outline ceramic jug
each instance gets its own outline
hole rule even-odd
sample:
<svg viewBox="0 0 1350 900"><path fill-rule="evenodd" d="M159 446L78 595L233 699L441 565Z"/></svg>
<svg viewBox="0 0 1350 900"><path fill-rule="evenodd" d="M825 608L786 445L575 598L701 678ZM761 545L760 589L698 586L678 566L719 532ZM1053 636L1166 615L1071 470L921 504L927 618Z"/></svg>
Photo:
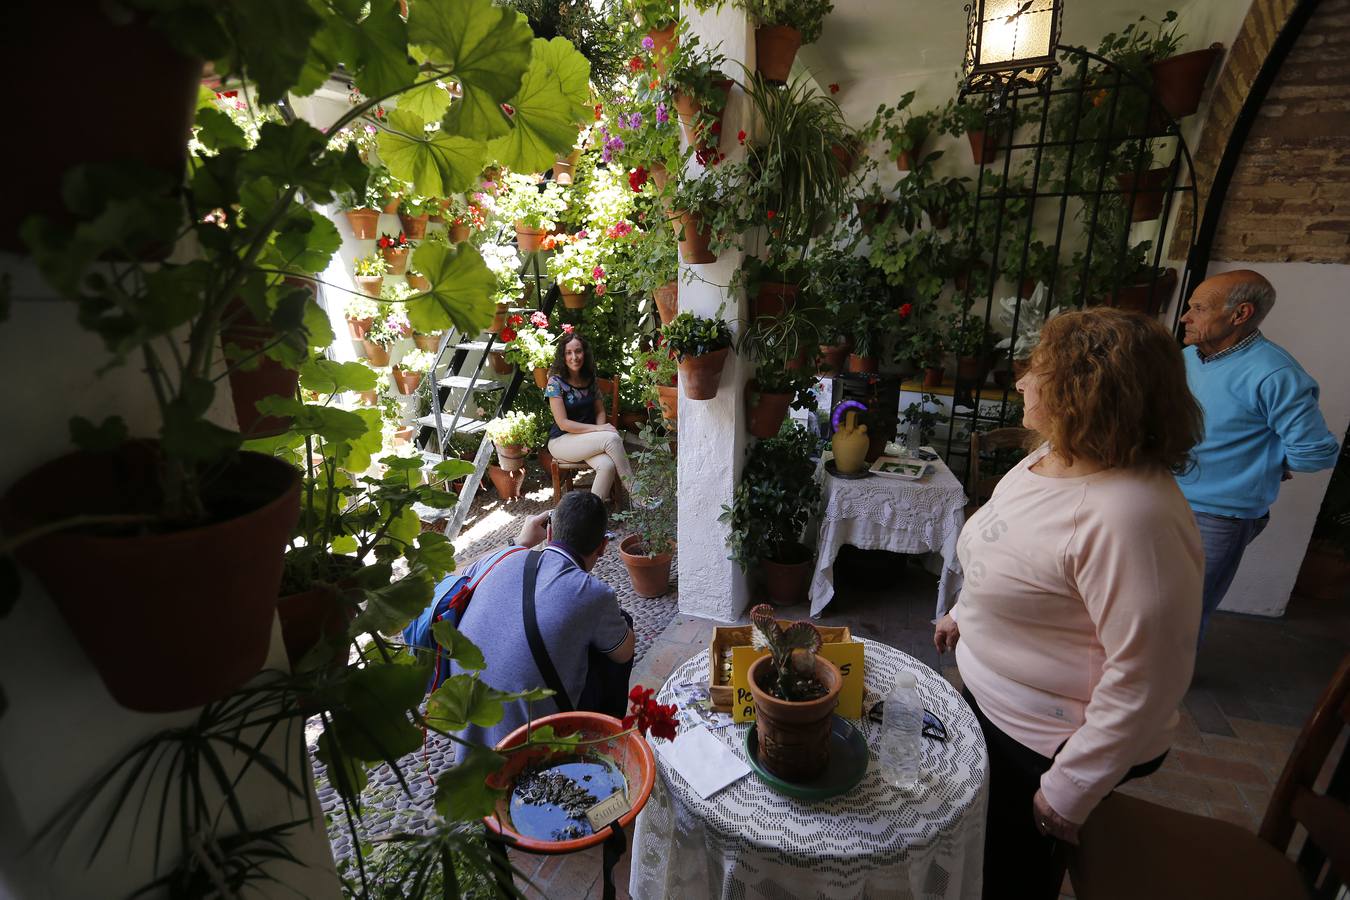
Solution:
<svg viewBox="0 0 1350 900"><path fill-rule="evenodd" d="M842 474L852 474L862 472L866 467L865 459L869 446L869 441L866 425L857 424L857 413L851 410L846 413L845 423L837 429L832 439L832 447L836 471Z"/></svg>

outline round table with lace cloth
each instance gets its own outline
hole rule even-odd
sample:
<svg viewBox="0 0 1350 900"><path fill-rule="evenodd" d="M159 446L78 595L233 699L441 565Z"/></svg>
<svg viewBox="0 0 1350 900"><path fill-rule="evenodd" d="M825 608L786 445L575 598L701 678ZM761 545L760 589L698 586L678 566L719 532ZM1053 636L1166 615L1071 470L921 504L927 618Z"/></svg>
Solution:
<svg viewBox="0 0 1350 900"><path fill-rule="evenodd" d="M868 771L858 786L837 798L807 803L779 794L752 773L704 801L657 753L658 776L648 804L636 821L629 891L636 900L718 898L725 900L787 900L791 898L863 898L874 899L978 898L981 893L988 760L982 733L967 703L939 674L903 652L873 641L865 641L865 710L888 694L900 669L916 674L921 702L945 724L946 742L923 738L920 783L915 792L905 793L883 781L878 770L879 724L864 717L859 724L870 749ZM708 655L706 650L677 667L656 696L661 703L676 703L675 685L708 683ZM746 724L724 726L711 732L743 759ZM682 728L699 722L694 713L681 711Z"/></svg>

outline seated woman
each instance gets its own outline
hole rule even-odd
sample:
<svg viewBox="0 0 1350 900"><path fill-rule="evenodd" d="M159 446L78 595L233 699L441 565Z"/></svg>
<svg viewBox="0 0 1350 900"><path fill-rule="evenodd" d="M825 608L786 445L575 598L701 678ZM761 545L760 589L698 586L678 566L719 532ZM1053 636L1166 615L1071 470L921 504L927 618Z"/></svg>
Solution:
<svg viewBox="0 0 1350 900"><path fill-rule="evenodd" d="M1179 704L1191 681L1201 609L1203 555L1195 518L1174 479L1203 433L1201 411L1189 391L1180 347L1162 325L1141 315L1105 308L1067 313L1047 322L1028 371L1016 384L1024 399L1024 424L1045 441L1001 479L990 500L970 518L957 544L965 579L959 601L935 626L938 652L954 648L967 699L980 722L989 752L990 782L984 865L984 897L1057 898L1064 873L1064 842L1076 844L1079 827L1101 800L1123 781L1155 772L1168 750Z"/></svg>
<svg viewBox="0 0 1350 900"><path fill-rule="evenodd" d="M622 503L632 473L622 439L614 425L608 424L603 398L597 387L594 364L589 344L580 334L574 332L564 336L558 345L544 394L549 401L554 421L547 446L550 453L556 460L576 463L585 462L593 468L595 473L591 491L602 499L608 498L617 473L620 484L615 496L616 502Z"/></svg>

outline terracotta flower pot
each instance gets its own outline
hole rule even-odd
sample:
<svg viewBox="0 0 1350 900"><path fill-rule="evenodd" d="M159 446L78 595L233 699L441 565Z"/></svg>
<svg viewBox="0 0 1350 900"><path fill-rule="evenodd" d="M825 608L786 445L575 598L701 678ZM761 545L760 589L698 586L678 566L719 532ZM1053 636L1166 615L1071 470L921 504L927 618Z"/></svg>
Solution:
<svg viewBox="0 0 1350 900"><path fill-rule="evenodd" d="M767 81L773 83L787 83L793 62L802 42L801 30L790 26L779 25L777 26L761 26L755 30L756 70Z"/></svg>
<svg viewBox="0 0 1350 900"><path fill-rule="evenodd" d="M422 372L407 371L396 365L391 372L392 379L399 393L406 396L416 392L424 376Z"/></svg>
<svg viewBox="0 0 1350 900"><path fill-rule="evenodd" d="M751 301L751 319L780 317L787 311L793 308L799 291L799 285L791 283L765 281L761 283L756 294Z"/></svg>
<svg viewBox="0 0 1350 900"><path fill-rule="evenodd" d="M373 317L367 317L360 319L355 319L347 318L347 323L350 336L354 339L359 340L365 338L373 322Z"/></svg>
<svg viewBox="0 0 1350 900"><path fill-rule="evenodd" d="M396 198L383 205L382 210L383 214L397 215L402 201Z"/></svg>
<svg viewBox="0 0 1350 900"><path fill-rule="evenodd" d="M653 64L658 73L663 76L666 74L670 58L678 44L678 38L676 34L676 23L672 22L662 28L649 30L646 35L651 38L654 45L650 53Z"/></svg>
<svg viewBox="0 0 1350 900"><path fill-rule="evenodd" d="M373 390L357 392L357 395L362 405L367 406L375 406L378 402L378 391L374 389Z"/></svg>
<svg viewBox="0 0 1350 900"><path fill-rule="evenodd" d="M895 161L897 169L902 172L907 172L912 171L914 164L914 159L918 147L913 150L908 150L898 151L897 156Z"/></svg>
<svg viewBox="0 0 1350 900"><path fill-rule="evenodd" d="M674 423L678 420L678 385L667 386L658 385L659 403L663 418Z"/></svg>
<svg viewBox="0 0 1350 900"><path fill-rule="evenodd" d="M536 385L541 391L547 387L548 375L548 369L545 367L535 367L533 370L533 378Z"/></svg>
<svg viewBox="0 0 1350 900"><path fill-rule="evenodd" d="M522 445L502 445L494 443L500 467L505 471L509 473L522 469L528 456L528 449Z"/></svg>
<svg viewBox="0 0 1350 900"><path fill-rule="evenodd" d="M776 606L789 606L805 603L812 575L812 553L801 544L793 544L785 555L796 561L781 561L762 559L759 563L759 573L769 602Z"/></svg>
<svg viewBox="0 0 1350 900"><path fill-rule="evenodd" d="M332 564L338 572L346 573L347 577L341 577L335 582L318 584L310 589L280 597L277 602L277 611L288 659L293 669L320 641L340 637L358 612L356 605L343 599L343 591L353 585L352 575L361 568L361 563L354 558L345 556L331 556ZM347 662L346 645L335 648L333 663L338 666Z"/></svg>
<svg viewBox="0 0 1350 900"><path fill-rule="evenodd" d="M427 352L434 353L438 352L441 336L439 333L435 334L428 334L414 333L413 340L416 347Z"/></svg>
<svg viewBox="0 0 1350 900"><path fill-rule="evenodd" d="M701 105L697 99L681 92L675 92L674 100L682 131L687 142L697 149L714 149L720 142L721 125L726 107L725 97L729 95L733 82L729 79L713 79L712 84L714 89L722 91L724 97L721 111L713 122L706 124L707 132L697 129L697 119L702 110Z"/></svg>
<svg viewBox="0 0 1350 900"><path fill-rule="evenodd" d="M668 592L673 553L667 553L651 556L643 555L644 541L640 535L629 535L623 539L620 545L620 554L627 569L635 593L644 598L650 598L662 596Z"/></svg>
<svg viewBox="0 0 1350 900"><path fill-rule="evenodd" d="M373 367L381 367L389 365L390 353L389 349L368 339L362 339L361 343L364 355Z"/></svg>
<svg viewBox="0 0 1350 900"><path fill-rule="evenodd" d="M841 372L847 355L847 344L818 344L817 369L818 374L827 375L834 375Z"/></svg>
<svg viewBox="0 0 1350 900"><path fill-rule="evenodd" d="M878 360L876 356L862 356L855 354L850 354L848 358L848 368L849 372L863 374L874 374L878 372L879 368Z"/></svg>
<svg viewBox="0 0 1350 900"><path fill-rule="evenodd" d="M649 169L649 174L659 190L664 190L668 179L668 171L665 165L659 162L653 162Z"/></svg>
<svg viewBox="0 0 1350 900"><path fill-rule="evenodd" d="M492 351L489 360L492 370L496 373L502 375L510 374L513 368L501 351Z"/></svg>
<svg viewBox="0 0 1350 900"><path fill-rule="evenodd" d="M561 761L576 756L575 751L552 749L546 745L536 745L529 749L506 754L503 768L487 777L489 785L502 791L493 814L483 819L490 832L508 836L512 846L530 853L565 854L587 849L603 843L610 833L608 827L585 837L564 841L546 841L523 836L510 825L511 786L523 770L547 765L552 759ZM634 731L610 743L590 744L591 751L601 754L615 764L622 773L627 784L628 810L616 822L621 829L630 825L648 801L655 779L655 763L653 751L641 735ZM547 716L522 726L497 744L498 751L525 744L532 728L551 727L557 735L579 734L583 741L594 742L626 731L620 720L599 713L569 712Z"/></svg>
<svg viewBox="0 0 1350 900"><path fill-rule="evenodd" d="M957 358L957 380L964 384L973 384L983 381L986 373L985 360L979 356L965 356Z"/></svg>
<svg viewBox="0 0 1350 900"><path fill-rule="evenodd" d="M282 572L283 552L299 515L300 477L295 467L263 454L242 451L207 491L207 504L220 518L203 525L181 529L60 530L19 547L17 557L42 584L113 697L126 708L147 713L191 709L230 694L259 671L267 654ZM0 501L0 525L9 536L86 512L137 512L158 489L158 454L155 442L136 441L110 453L73 453L46 463L15 482Z"/></svg>
<svg viewBox="0 0 1350 900"><path fill-rule="evenodd" d="M924 366L923 388L934 388L942 386L944 379L944 367Z"/></svg>
<svg viewBox="0 0 1350 900"><path fill-rule="evenodd" d="M688 264L706 264L715 262L719 255L710 250L711 230L705 227L701 217L696 214L686 211L677 213L672 222L679 244L682 260Z"/></svg>
<svg viewBox="0 0 1350 900"><path fill-rule="evenodd" d="M409 424L401 427L393 433L393 442L397 445L405 445L411 443L417 432L417 426Z"/></svg>
<svg viewBox="0 0 1350 900"><path fill-rule="evenodd" d="M400 275L405 273L410 252L408 248L383 248L380 252L388 266L389 274Z"/></svg>
<svg viewBox="0 0 1350 900"><path fill-rule="evenodd" d="M544 238L548 233L545 229L524 227L517 223L515 229L518 249L523 253L532 253L539 250Z"/></svg>
<svg viewBox="0 0 1350 900"><path fill-rule="evenodd" d="M571 291L560 288L561 296L565 307L569 309L584 309L588 304L591 294L590 289L584 289L581 291Z"/></svg>
<svg viewBox="0 0 1350 900"><path fill-rule="evenodd" d="M971 151L974 164L980 166L993 161L1001 148L1004 135L997 129L968 130L967 136Z"/></svg>
<svg viewBox="0 0 1350 900"><path fill-rule="evenodd" d="M400 213L399 218L405 236L410 240L420 240L424 238L430 214L425 213L414 216Z"/></svg>
<svg viewBox="0 0 1350 900"><path fill-rule="evenodd" d="M1177 55L1151 64L1150 69L1156 98L1172 119L1180 119L1196 112L1209 74L1217 60L1222 56L1223 45L1216 43L1207 48Z"/></svg>
<svg viewBox="0 0 1350 900"><path fill-rule="evenodd" d="M509 472L496 465L489 465L488 470L491 481L500 499L507 502L518 500L520 496L525 473L524 467L511 472Z"/></svg>
<svg viewBox="0 0 1350 900"><path fill-rule="evenodd" d="M679 362L679 378L684 387L686 398L699 401L713 399L716 395L730 347L723 348L697 356L687 356Z"/></svg>
<svg viewBox="0 0 1350 900"><path fill-rule="evenodd" d="M358 290L368 296L378 298L381 292L384 280L384 275L374 276L369 276L355 275L354 280Z"/></svg>
<svg viewBox="0 0 1350 900"><path fill-rule="evenodd" d="M471 234L471 226L460 223L448 225L448 235L449 239L452 244L458 244L470 240Z"/></svg>
<svg viewBox="0 0 1350 900"><path fill-rule="evenodd" d="M378 210L370 208L364 208L345 211L345 216L352 230L354 238L360 240L367 240L376 238L378 234L378 222L380 214Z"/></svg>
<svg viewBox="0 0 1350 900"><path fill-rule="evenodd" d="M751 380L746 388L748 411L748 429L751 435L760 438L771 438L777 435L787 416L789 407L794 396L792 393L770 393L759 390L757 381Z"/></svg>
<svg viewBox="0 0 1350 900"><path fill-rule="evenodd" d="M660 321L663 326L670 323L678 314L678 282L672 281L654 290L653 297Z"/></svg>
<svg viewBox="0 0 1350 900"><path fill-rule="evenodd" d="M299 378L298 370L290 369L278 361L259 354L261 350L276 341L277 333L270 325L260 325L240 300L225 310L231 324L220 333L226 360L231 366L248 358L253 360L250 368L236 368L230 371L228 378L239 431L250 439L275 436L290 428L291 417L265 416L257 410L257 402L269 397L294 398Z"/></svg>
<svg viewBox="0 0 1350 900"><path fill-rule="evenodd" d="M1096 305L1107 305L1152 316L1157 314L1165 302L1170 299L1177 282L1177 271L1172 268L1167 268L1158 275L1156 282L1150 281L1122 286L1115 291L1099 298Z"/></svg>
<svg viewBox="0 0 1350 900"><path fill-rule="evenodd" d="M646 419L645 414L634 412L621 412L618 417L618 427L623 430L636 434L640 433L641 425Z"/></svg>
<svg viewBox="0 0 1350 900"><path fill-rule="evenodd" d="M419 273L408 273L406 277L406 282L409 287L420 293L429 292L432 286L428 277Z"/></svg>
<svg viewBox="0 0 1350 900"><path fill-rule="evenodd" d="M771 680L772 656L764 656L750 666L748 680L755 707L759 761L768 771L790 782L806 782L818 776L828 765L832 714L837 706L843 679L836 665L820 655L815 657L816 677L827 689L827 693L818 699L802 702L783 701L774 697L762 687Z"/></svg>
<svg viewBox="0 0 1350 900"><path fill-rule="evenodd" d="M1152 221L1160 216L1166 195L1165 188L1170 169L1160 166L1138 174L1131 172L1116 175L1115 179L1125 199L1131 202L1130 222Z"/></svg>

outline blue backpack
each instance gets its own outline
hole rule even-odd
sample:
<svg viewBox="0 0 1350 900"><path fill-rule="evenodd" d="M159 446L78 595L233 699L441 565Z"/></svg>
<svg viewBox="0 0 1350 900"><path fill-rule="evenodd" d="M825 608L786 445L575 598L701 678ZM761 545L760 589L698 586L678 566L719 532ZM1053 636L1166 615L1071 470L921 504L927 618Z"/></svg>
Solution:
<svg viewBox="0 0 1350 900"><path fill-rule="evenodd" d="M528 549L521 547L511 547L499 552L477 578L471 583L467 574L447 576L436 586L434 602L403 630L404 645L415 650L435 651L435 667L429 687L429 692L434 690L451 675L450 659L442 654L442 648L435 639L432 628L436 622L447 621L458 628L476 589L483 579L500 562L508 556Z"/></svg>

